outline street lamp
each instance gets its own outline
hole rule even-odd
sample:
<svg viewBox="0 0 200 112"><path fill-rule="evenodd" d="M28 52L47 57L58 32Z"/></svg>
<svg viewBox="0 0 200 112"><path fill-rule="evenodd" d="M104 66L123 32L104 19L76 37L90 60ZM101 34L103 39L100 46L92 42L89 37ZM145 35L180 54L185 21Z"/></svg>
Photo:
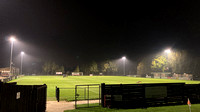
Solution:
<svg viewBox="0 0 200 112"><path fill-rule="evenodd" d="M12 74L12 65L13 63L12 58L13 46L15 40L16 42L16 40L13 36L10 38L11 44L11 50L10 63L10 74ZM10 75L9 74L9 76L10 76Z"/></svg>
<svg viewBox="0 0 200 112"><path fill-rule="evenodd" d="M126 57L124 57L126 56L122 57L122 59L124 63L124 76L125 74L125 65Z"/></svg>
<svg viewBox="0 0 200 112"><path fill-rule="evenodd" d="M21 74L22 76L22 71L23 65L22 67L23 61L24 52L22 50L21 55Z"/></svg>

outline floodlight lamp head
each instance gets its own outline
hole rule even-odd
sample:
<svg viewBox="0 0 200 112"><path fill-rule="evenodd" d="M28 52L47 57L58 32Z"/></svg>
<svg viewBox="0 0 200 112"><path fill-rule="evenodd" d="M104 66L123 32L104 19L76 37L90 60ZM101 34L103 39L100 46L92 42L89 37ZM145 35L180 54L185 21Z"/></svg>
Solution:
<svg viewBox="0 0 200 112"><path fill-rule="evenodd" d="M123 60L127 60L126 59L125 55L124 57L122 57Z"/></svg>
<svg viewBox="0 0 200 112"><path fill-rule="evenodd" d="M170 49L166 49L165 52L166 53L168 54L172 52L171 51Z"/></svg>
<svg viewBox="0 0 200 112"><path fill-rule="evenodd" d="M15 37L12 36L10 39L11 43L12 42L16 41Z"/></svg>
<svg viewBox="0 0 200 112"><path fill-rule="evenodd" d="M24 55L24 52L22 50L21 55Z"/></svg>

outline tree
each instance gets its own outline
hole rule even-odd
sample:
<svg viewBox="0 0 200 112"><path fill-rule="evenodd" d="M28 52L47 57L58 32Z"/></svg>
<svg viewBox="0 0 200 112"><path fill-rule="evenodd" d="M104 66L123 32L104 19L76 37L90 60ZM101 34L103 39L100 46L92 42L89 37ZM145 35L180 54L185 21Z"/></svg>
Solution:
<svg viewBox="0 0 200 112"><path fill-rule="evenodd" d="M171 73L176 73L180 74L187 73L192 74L196 76L200 75L200 57L196 56L194 52L185 50L174 50L170 53L166 54L161 54L163 53L158 54L152 58L150 57L152 56L145 57L138 63L137 70L137 74L146 74L148 70L149 73L149 71L148 67L151 67L150 71L159 72L163 72L167 70L167 68L169 68L168 71L173 72ZM149 66L149 60L151 60L151 64Z"/></svg>
<svg viewBox="0 0 200 112"><path fill-rule="evenodd" d="M49 74L50 74L51 70L51 62L49 62L51 61L45 62L43 66L42 65L43 71L46 75Z"/></svg>
<svg viewBox="0 0 200 112"><path fill-rule="evenodd" d="M88 64L84 64L80 66L81 73L82 72L85 74L89 74L89 65Z"/></svg>
<svg viewBox="0 0 200 112"><path fill-rule="evenodd" d="M60 66L55 63L56 62L47 61L47 63L46 61L42 67L44 74L49 75L53 75L57 73L55 72L63 72L64 74L64 66Z"/></svg>
<svg viewBox="0 0 200 112"><path fill-rule="evenodd" d="M58 72L59 66L56 64L54 63L56 62L52 62L51 65L51 72L52 76L54 74L56 74L57 70ZM59 70L59 72L60 72L60 71Z"/></svg>
<svg viewBox="0 0 200 112"><path fill-rule="evenodd" d="M152 69L152 71L157 72L164 72L164 71L167 67L167 60L164 56L158 55L153 59L151 67Z"/></svg>
<svg viewBox="0 0 200 112"><path fill-rule="evenodd" d="M146 56L148 57L144 57L138 64L137 69L137 74L140 75L150 74L151 72L151 68L152 60L151 56Z"/></svg>
<svg viewBox="0 0 200 112"><path fill-rule="evenodd" d="M170 53L168 57L169 65L171 66L173 74L174 73L181 73L179 74L187 73L191 73L194 67L193 65L196 61L195 62L195 57L191 56L187 51L183 50L178 50L180 51L175 51Z"/></svg>
<svg viewBox="0 0 200 112"><path fill-rule="evenodd" d="M118 71L118 67L117 67L116 63L115 63L111 61L108 60L104 62L103 65L102 71L106 73L107 74L114 74Z"/></svg>
<svg viewBox="0 0 200 112"><path fill-rule="evenodd" d="M90 73L96 73L100 70L98 70L98 66L96 62L94 61L93 61L90 66L89 69Z"/></svg>
<svg viewBox="0 0 200 112"><path fill-rule="evenodd" d="M193 64L192 74L194 75L194 78L199 77L200 77L200 68L199 70L200 66L200 57L197 57L193 60L195 60Z"/></svg>
<svg viewBox="0 0 200 112"><path fill-rule="evenodd" d="M110 61L109 63L110 67L110 71L114 73L116 73L118 70L116 63Z"/></svg>
<svg viewBox="0 0 200 112"><path fill-rule="evenodd" d="M139 62L138 66L137 67L137 74L140 75L145 74L145 66L144 62Z"/></svg>
<svg viewBox="0 0 200 112"><path fill-rule="evenodd" d="M78 65L74 71L75 72L80 72L79 66Z"/></svg>
<svg viewBox="0 0 200 112"><path fill-rule="evenodd" d="M64 66L60 66L56 71L60 72L65 73Z"/></svg>

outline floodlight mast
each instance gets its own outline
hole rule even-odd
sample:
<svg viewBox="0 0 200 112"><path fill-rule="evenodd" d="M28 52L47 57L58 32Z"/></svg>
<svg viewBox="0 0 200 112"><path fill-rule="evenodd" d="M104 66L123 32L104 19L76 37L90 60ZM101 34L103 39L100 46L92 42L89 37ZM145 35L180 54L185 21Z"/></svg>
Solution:
<svg viewBox="0 0 200 112"><path fill-rule="evenodd" d="M122 58L124 66L123 72L124 70L124 77L126 73L125 72L125 68L126 70L125 66L126 62L126 57L125 56L123 57Z"/></svg>
<svg viewBox="0 0 200 112"><path fill-rule="evenodd" d="M21 76L23 74L22 69L23 71L23 65L22 67L23 63L23 59L24 53L22 50L21 55Z"/></svg>
<svg viewBox="0 0 200 112"><path fill-rule="evenodd" d="M12 61L12 57L13 49L14 41L16 41L16 40L13 36L10 38L11 44L11 49L10 62L10 71L9 78L11 73L12 75L12 66L13 62Z"/></svg>
<svg viewBox="0 0 200 112"><path fill-rule="evenodd" d="M170 53L171 55L172 50L171 52L171 49L167 49L163 51L168 55L166 56L167 62L167 70L169 66L168 62L169 64L169 58L168 60ZM160 77L161 79L161 76Z"/></svg>

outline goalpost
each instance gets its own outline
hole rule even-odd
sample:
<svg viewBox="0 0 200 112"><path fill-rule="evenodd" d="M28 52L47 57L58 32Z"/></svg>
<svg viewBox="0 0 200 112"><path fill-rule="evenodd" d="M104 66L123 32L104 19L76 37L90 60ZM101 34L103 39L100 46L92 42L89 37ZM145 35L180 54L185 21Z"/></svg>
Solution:
<svg viewBox="0 0 200 112"><path fill-rule="evenodd" d="M72 76L83 76L83 72L72 72Z"/></svg>

